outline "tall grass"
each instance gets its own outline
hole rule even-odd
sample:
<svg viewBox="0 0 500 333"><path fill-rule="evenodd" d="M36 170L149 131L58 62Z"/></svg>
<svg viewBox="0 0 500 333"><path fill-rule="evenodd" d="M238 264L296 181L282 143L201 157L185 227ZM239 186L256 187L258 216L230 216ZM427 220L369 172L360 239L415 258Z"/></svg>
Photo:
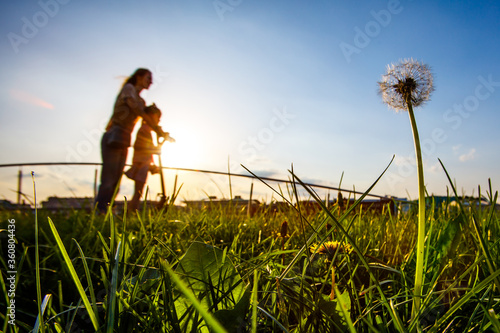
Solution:
<svg viewBox="0 0 500 333"><path fill-rule="evenodd" d="M16 326L4 326L6 332L30 331L38 323L37 329L52 332L370 332L407 332L418 328L424 332L493 331L499 327L500 300L498 287L500 251L499 213L495 208L497 193L486 192L490 205L483 207L460 198L455 205L452 194L439 206L431 197L427 199L427 219L424 256L426 271L424 276L420 311L412 316L417 234L416 221L418 214L414 209L394 214L388 209L376 214L366 210L360 205L363 195L347 209L341 205L328 206L292 172L293 183L282 199L295 203L286 210L274 212L263 206L257 214L249 215L239 206L213 206L202 209L144 207L141 212L103 215L77 210L54 213L38 211L39 237L37 247L32 225L34 216L26 212L1 212L3 224L7 217L17 219L17 254L19 277L16 299ZM311 200L320 208L313 212L301 206L298 188L305 188ZM6 248L2 242L0 264L4 273L6 266ZM47 301L37 300L35 292L38 284ZM5 274L1 275L0 290L6 290ZM0 297L0 304L3 309L7 298ZM0 317L5 320L7 314L2 310ZM37 250L40 254L39 261L34 260ZM450 181L452 193L457 191Z"/></svg>

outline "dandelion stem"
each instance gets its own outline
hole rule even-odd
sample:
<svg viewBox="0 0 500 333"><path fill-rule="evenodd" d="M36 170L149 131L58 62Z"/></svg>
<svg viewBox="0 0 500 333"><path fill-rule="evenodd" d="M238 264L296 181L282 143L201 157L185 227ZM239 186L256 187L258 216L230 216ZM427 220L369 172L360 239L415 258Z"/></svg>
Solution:
<svg viewBox="0 0 500 333"><path fill-rule="evenodd" d="M420 309L422 291L424 266L425 226L425 190L423 166L419 137L411 100L407 99L407 104L413 135L415 148L418 177L418 189L419 193L418 206L418 226L417 245L415 282L414 299L412 311L412 317L415 318Z"/></svg>
<svg viewBox="0 0 500 333"><path fill-rule="evenodd" d="M418 107L427 101L433 90L433 78L428 66L420 63L411 59L406 59L395 65L389 66L387 71L379 85L383 100L390 107L397 111L402 110L408 110L413 134L416 157L418 176L418 185L419 195L416 254L416 261L415 280L412 313L412 320L418 323L418 315L420 311L425 268L424 258L425 236L425 224L426 220L425 213L425 188L422 157L418 132L413 110L413 107Z"/></svg>

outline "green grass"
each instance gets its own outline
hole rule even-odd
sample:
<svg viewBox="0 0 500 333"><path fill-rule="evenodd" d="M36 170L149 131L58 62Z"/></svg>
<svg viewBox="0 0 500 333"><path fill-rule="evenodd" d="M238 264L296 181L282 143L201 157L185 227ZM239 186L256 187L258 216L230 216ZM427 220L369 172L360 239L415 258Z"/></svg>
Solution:
<svg viewBox="0 0 500 333"><path fill-rule="evenodd" d="M315 332L408 332L418 329L425 332L474 332L495 331L499 326L500 300L498 287L500 256L499 213L493 209L498 194L485 193L493 206L451 205L450 200L438 206L428 197L427 203L425 249L425 270L420 312L412 317L416 260L417 214L415 210L394 215L389 210L377 215L354 204L347 211L336 205L311 213L299 205L279 213L263 209L251 217L240 207L230 206L192 210L170 207L165 211L148 206L138 214L100 215L80 210L52 213L37 211L38 237L35 239L35 215L30 212L1 212L0 229L6 229L6 219L16 219L16 259L18 275L16 294L16 325L3 325L4 332L29 332L39 318L39 331L52 332ZM8 291L6 238L2 236L0 252L0 291ZM301 180L292 174L295 182L284 199L296 202ZM327 253L314 252L322 243L337 241L337 250ZM7 296L0 296L0 318L6 320ZM310 198L320 201L312 190L308 189ZM288 227L286 235L282 234L284 220ZM37 287L40 293L44 301L37 300Z"/></svg>

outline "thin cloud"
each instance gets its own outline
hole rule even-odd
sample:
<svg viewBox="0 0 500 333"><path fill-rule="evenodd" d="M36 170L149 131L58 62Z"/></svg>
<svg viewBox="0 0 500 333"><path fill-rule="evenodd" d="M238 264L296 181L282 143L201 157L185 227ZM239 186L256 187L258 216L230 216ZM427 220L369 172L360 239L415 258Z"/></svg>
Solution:
<svg viewBox="0 0 500 333"><path fill-rule="evenodd" d="M268 169L254 170L249 169L251 172L259 177L272 178L283 178L283 174L281 172L281 174L275 170ZM244 170L242 171L245 171L240 173L244 174L248 174L248 171Z"/></svg>
<svg viewBox="0 0 500 333"><path fill-rule="evenodd" d="M415 159L413 155L405 156L400 156L396 155L396 156L393 163L395 164L393 165L399 166L416 165Z"/></svg>
<svg viewBox="0 0 500 333"><path fill-rule="evenodd" d="M428 172L433 173L437 173L442 171L442 167L440 163L436 163L427 167Z"/></svg>
<svg viewBox="0 0 500 333"><path fill-rule="evenodd" d="M32 105L41 107L46 109L50 109L50 110L54 109L54 106L50 103L42 99L28 93L24 91L20 90L11 89L9 92L11 97L16 100Z"/></svg>
<svg viewBox="0 0 500 333"><path fill-rule="evenodd" d="M467 161L472 160L476 157L475 156L476 149L472 148L473 149L470 149L468 153L460 155L459 158L460 161L463 162Z"/></svg>

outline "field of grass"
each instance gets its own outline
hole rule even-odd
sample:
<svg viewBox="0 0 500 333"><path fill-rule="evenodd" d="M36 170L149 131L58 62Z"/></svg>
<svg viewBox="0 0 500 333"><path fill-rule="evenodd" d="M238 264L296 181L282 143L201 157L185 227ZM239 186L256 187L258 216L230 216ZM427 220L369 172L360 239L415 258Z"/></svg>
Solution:
<svg viewBox="0 0 500 333"><path fill-rule="evenodd" d="M451 205L450 199L437 206L431 198L427 201L424 278L420 312L412 314L416 260L417 209L395 214L387 210L379 214L364 210L356 203L347 208L336 205L327 207L309 188L310 198L323 208L317 212L311 212L296 204L278 213L262 207L257 214L250 216L242 207L230 206L192 210L171 206L161 209L146 207L138 213L98 214L81 210L58 212L1 212L0 285L0 330L4 332L27 332L33 329L43 332L412 332L500 332L500 267L500 233L499 214L495 209L496 195L490 191L485 194L491 205L482 207L469 201ZM15 280L10 279L9 255L15 247ZM298 203L295 186L302 186L297 178L297 183L291 186L286 200ZM15 224L15 230L9 233L9 224Z"/></svg>

